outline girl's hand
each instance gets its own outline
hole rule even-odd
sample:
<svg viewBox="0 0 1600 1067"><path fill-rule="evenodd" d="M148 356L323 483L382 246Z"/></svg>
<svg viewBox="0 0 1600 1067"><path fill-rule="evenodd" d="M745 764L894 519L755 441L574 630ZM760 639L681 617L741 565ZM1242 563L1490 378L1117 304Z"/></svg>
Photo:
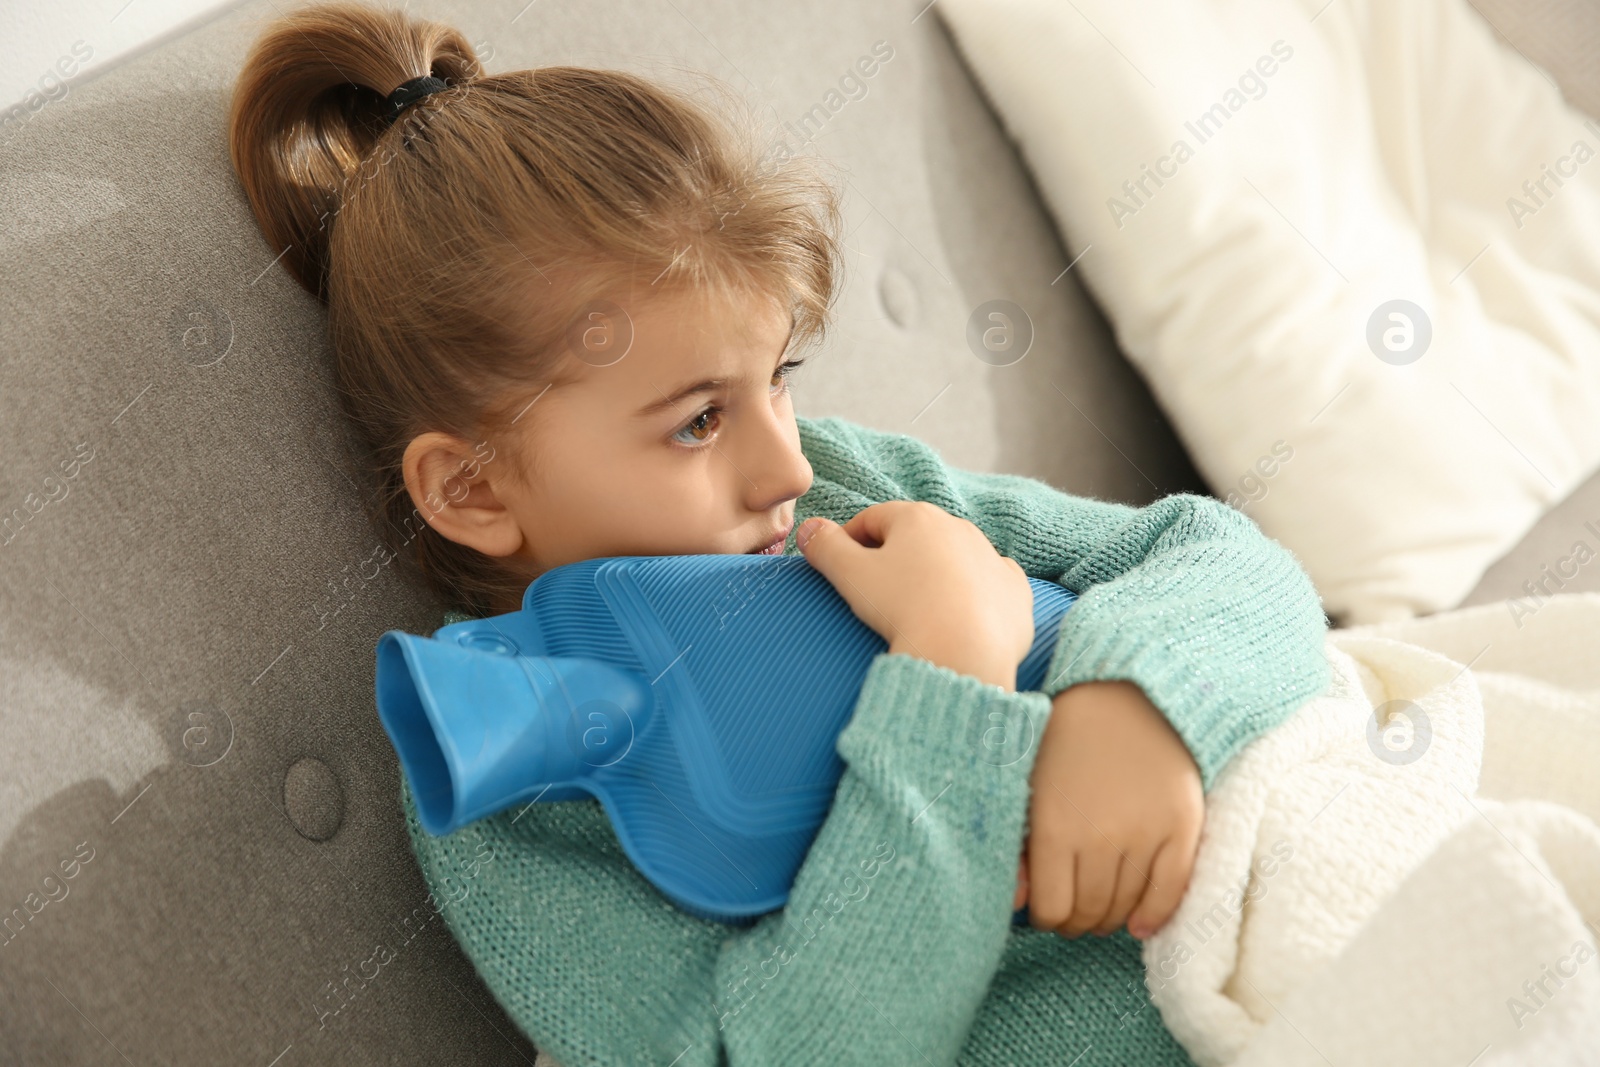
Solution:
<svg viewBox="0 0 1600 1067"><path fill-rule="evenodd" d="M979 527L928 502L888 501L866 507L841 526L821 517L807 519L796 536L806 560L832 584L860 619L889 643L888 652L912 655L1009 690L1014 689L1017 667L1030 649L1034 637L1032 588L1019 563L998 553Z"/></svg>
<svg viewBox="0 0 1600 1067"><path fill-rule="evenodd" d="M1106 936L1126 922L1131 935L1143 940L1164 925L1180 901L1191 873L1204 815L1204 800L1198 768L1178 734L1138 686L1126 681L1083 682L1057 693L1031 774L1030 823L1013 911L1028 903L1031 926L1075 937L1087 931Z"/></svg>

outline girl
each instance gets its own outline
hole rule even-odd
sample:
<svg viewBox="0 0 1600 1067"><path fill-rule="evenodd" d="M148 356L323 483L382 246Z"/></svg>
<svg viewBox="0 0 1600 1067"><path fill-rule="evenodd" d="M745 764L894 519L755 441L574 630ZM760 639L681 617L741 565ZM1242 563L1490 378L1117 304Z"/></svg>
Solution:
<svg viewBox="0 0 1600 1067"><path fill-rule="evenodd" d="M525 586L552 566L610 555L801 551L889 646L873 662L838 750L846 770L785 908L742 928L696 919L673 906L629 865L597 800L542 803L488 818L443 839L422 833L407 785L400 799L419 864L450 929L514 1022L565 1067L599 1064L1187 1064L1147 1000L1136 938L1157 929L1177 905L1193 862L1207 789L1233 753L1324 687L1319 599L1292 556L1218 501L1177 494L1140 509L1064 495L1031 478L954 470L915 438L794 414L786 382L825 327L839 271L839 212L833 187L790 160L768 169L752 144L684 97L622 72L556 66L487 76L459 32L398 13L336 4L281 18L256 44L237 83L231 119L231 157L263 232L289 272L327 304L341 402L382 488L377 524L454 611L445 620L517 610ZM1013 692L1016 667L1032 640L1030 575L1059 582L1081 597L1066 617L1043 692ZM1010 925L1023 893L1010 872L1024 847L1032 928Z"/></svg>

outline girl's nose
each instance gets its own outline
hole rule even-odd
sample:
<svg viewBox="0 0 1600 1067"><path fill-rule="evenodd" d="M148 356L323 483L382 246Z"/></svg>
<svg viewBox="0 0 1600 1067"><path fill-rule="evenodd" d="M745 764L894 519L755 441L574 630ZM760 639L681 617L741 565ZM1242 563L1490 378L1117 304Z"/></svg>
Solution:
<svg viewBox="0 0 1600 1067"><path fill-rule="evenodd" d="M757 414L748 442L748 448L740 462L748 478L745 484L749 508L753 511L768 511L803 494L813 482L813 471L799 446L798 433L790 419L776 411L766 410Z"/></svg>

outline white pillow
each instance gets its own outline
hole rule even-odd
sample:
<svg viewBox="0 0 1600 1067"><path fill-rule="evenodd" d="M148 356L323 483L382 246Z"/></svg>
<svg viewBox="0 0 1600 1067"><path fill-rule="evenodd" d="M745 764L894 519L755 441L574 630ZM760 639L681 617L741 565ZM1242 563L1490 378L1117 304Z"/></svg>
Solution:
<svg viewBox="0 0 1600 1067"><path fill-rule="evenodd" d="M1211 486L1299 556L1338 622L1381 622L1454 606L1539 517L1600 464L1600 126L1564 104L1549 77L1502 44L1464 0L941 0L937 8L1034 174L1080 272Z"/></svg>

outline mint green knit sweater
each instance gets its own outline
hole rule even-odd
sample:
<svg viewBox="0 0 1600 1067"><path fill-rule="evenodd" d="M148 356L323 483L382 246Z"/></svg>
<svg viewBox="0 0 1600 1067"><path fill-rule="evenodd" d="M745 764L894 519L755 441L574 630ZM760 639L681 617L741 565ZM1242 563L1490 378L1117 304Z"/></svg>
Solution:
<svg viewBox="0 0 1600 1067"><path fill-rule="evenodd" d="M1058 582L1080 595L1063 622L1043 692L1010 692L908 655L882 653L873 661L837 750L846 766L832 807L798 874L787 906L742 929L691 917L664 898L628 862L597 799L538 803L483 819L443 838L423 832L407 785L401 797L412 844L437 909L497 1000L533 1043L564 1066L781 1067L793 1064L1067 1066L1190 1064L1148 1000L1137 942L1126 933L1073 939L1010 924L1036 746L1006 767L979 760L967 738L981 708L1031 716L1037 738L1047 722L1053 693L1078 682L1109 678L1135 681L1171 721L1195 757L1206 789L1233 754L1325 687L1324 618L1311 583L1289 552L1263 536L1248 519L1212 499L1175 494L1140 509L1062 494L1037 479L954 470L916 438L868 429L837 418L799 419L800 440L816 479L796 504L796 524L815 514L843 522L869 504L892 499L925 500L972 521L1029 575Z"/></svg>

